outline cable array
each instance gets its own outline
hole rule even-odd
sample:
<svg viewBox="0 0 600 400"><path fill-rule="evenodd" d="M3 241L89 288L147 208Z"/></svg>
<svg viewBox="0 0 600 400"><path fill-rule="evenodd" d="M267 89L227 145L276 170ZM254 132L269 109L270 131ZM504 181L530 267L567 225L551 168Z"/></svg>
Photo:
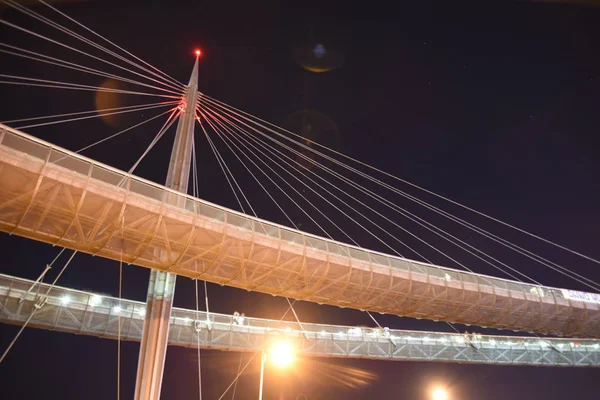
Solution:
<svg viewBox="0 0 600 400"><path fill-rule="evenodd" d="M475 273L478 264L483 263L496 269L513 280L543 285L539 281L525 273L513 263L502 261L501 257L461 239L451 228L466 229L527 259L568 277L594 291L600 291L600 284L585 276L522 247L458 216L360 170L344 161L361 163L334 150L325 147L199 92L197 103L198 120L203 122L202 129L243 212L244 209L236 193L244 193L233 176L232 167L226 167L223 156L210 137L209 130L219 139L224 147L261 188L292 227L299 228L290 216L291 209L283 207L275 195L278 191L285 200L315 225L317 234L333 238L324 225L332 226L338 237L361 247L352 234L363 232L384 246L387 251L401 256L400 248L404 248L425 262L432 263L430 258L409 244L408 239L433 251L452 265ZM386 192L400 197L417 209L411 209L385 196ZM432 221L432 215L446 219L444 227ZM416 226L418 230L408 229L409 224ZM274 187L276 192L268 190L267 185ZM578 255L576 251L568 250L572 254ZM468 257L470 262L460 260ZM585 258L594 261L590 256Z"/></svg>
<svg viewBox="0 0 600 400"><path fill-rule="evenodd" d="M126 106L24 117L1 122L13 125L18 129L40 128L58 124L88 120L126 113L150 112L150 116L118 132L102 138L77 150L80 153L166 115L166 120L149 145L128 171L132 174L143 159L163 136L177 119L181 110L179 106L184 89L183 85L166 74L89 29L45 2L39 1L56 13L92 33L117 49L112 50L55 22L51 19L11 0L1 0L4 4L82 43L102 52L103 56L65 44L62 40L50 37L7 21L0 18L1 24L92 60L101 62L106 67L120 70L120 74L65 60L61 58L6 43L0 43L0 53L11 57L79 72L86 76L99 77L115 80L131 86L131 88L113 88L78 82L43 78L5 73L0 74L0 83L19 88L28 87L94 92L158 98L159 100ZM37 301L30 314L0 359L1 363L35 315L44 306L50 292L78 252L74 251L64 265L45 294L37 293ZM121 317L118 316L117 355L117 398L120 398L121 368ZM51 267L65 251L64 247L45 269L27 293L32 292L42 281ZM119 264L119 300L122 294L123 262L121 257ZM112 60L104 58L107 54Z"/></svg>

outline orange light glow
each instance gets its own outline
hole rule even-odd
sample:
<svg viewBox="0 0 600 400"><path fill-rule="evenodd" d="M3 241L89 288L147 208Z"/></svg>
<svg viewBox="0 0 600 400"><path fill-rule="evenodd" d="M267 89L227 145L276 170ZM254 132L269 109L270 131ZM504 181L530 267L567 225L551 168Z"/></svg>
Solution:
<svg viewBox="0 0 600 400"><path fill-rule="evenodd" d="M194 52L197 57L199 57L201 55L201 51L200 49L196 49L195 52Z"/></svg>
<svg viewBox="0 0 600 400"><path fill-rule="evenodd" d="M433 394L433 400L447 400L448 398L448 393L445 389L441 388L437 388L433 391L432 396Z"/></svg>
<svg viewBox="0 0 600 400"><path fill-rule="evenodd" d="M290 365L295 361L296 355L296 351L294 347L291 342L281 340L274 343L270 348L268 354L268 359L275 365L280 368L284 368Z"/></svg>

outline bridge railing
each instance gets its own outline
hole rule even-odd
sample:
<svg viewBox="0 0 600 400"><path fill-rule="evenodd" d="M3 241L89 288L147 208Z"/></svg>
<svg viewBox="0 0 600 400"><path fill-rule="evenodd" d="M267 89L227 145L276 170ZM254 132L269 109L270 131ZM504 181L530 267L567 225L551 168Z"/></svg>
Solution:
<svg viewBox="0 0 600 400"><path fill-rule="evenodd" d="M545 297L549 302L556 298L565 298L563 290L492 277L420 262L357 247L303 232L264 220L243 214L173 190L158 184L113 168L78 154L60 148L36 138L5 126L0 125L0 144L44 161L113 186L115 191L121 192L124 197L129 193L137 194L155 201L158 208L169 196L169 204L186 211L243 229L304 246L311 249L342 257L346 257L364 262L391 268L411 274L421 274L441 282L455 281L523 294L523 296ZM600 295L597 300L600 304Z"/></svg>
<svg viewBox="0 0 600 400"><path fill-rule="evenodd" d="M600 364L600 340L510 336L413 331L383 328L340 326L309 323L302 323L302 328L296 321L281 321L237 315L229 315L174 308L172 314L170 339L173 344L196 347L200 338L202 347L243 351L255 351L268 345L270 339L287 338L295 342L306 354L382 358L396 358L443 360L463 360L455 357L465 356L465 362L492 362L485 357L494 357L493 363L550 363L572 365L578 360L587 360L594 365ZM32 326L111 338L116 338L120 328L120 335L123 340L140 340L143 327L145 303L45 284L33 285L32 281L0 274L0 320L16 323L25 321L41 298L47 299L32 321ZM414 354L409 355L401 353L413 348ZM442 351L447 353L448 358L443 358ZM358 353L347 354L352 350Z"/></svg>
<svg viewBox="0 0 600 400"><path fill-rule="evenodd" d="M0 230L112 259L226 285L325 304L434 320L566 336L600 337L600 295L543 287L461 271L367 250L302 232L227 209L115 169L9 128L0 126Z"/></svg>

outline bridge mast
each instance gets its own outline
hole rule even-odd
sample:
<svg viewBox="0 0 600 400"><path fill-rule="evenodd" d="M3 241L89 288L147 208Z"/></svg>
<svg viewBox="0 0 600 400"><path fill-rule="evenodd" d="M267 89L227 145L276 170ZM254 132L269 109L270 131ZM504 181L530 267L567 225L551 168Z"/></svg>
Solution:
<svg viewBox="0 0 600 400"><path fill-rule="evenodd" d="M152 269L149 283L145 319L139 356L135 394L135 400L158 400L160 396L168 338L171 313L175 289L176 275ZM182 99L183 110L179 118L175 140L172 151L166 182L166 186L180 192L187 193L189 178L195 118L195 106L197 90L198 60L199 52L197 51L195 64L185 93ZM177 202L176 198L167 198L164 202Z"/></svg>

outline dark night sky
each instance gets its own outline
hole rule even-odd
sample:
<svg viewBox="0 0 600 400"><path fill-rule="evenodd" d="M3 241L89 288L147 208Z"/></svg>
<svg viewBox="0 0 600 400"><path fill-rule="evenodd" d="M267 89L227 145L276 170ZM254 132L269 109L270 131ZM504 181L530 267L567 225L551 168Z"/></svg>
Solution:
<svg viewBox="0 0 600 400"><path fill-rule="evenodd" d="M128 2L57 2L62 10L185 83L194 62L190 54L195 45L203 49L198 86L203 92L277 124L295 128L300 115L308 116L320 130L316 139L379 168L598 259L600 147L600 6L537 2L500 2L484 5L460 1L399 3L392 7L365 2L335 6L252 2L242 6L155 1L151 4ZM600 370L480 366L407 362L304 360L299 369L285 378L268 372L266 399L294 399L303 392L311 399L426 398L426 388L434 382L449 386L455 399L594 399L598 397ZM4 399L52 398L77 399L114 399L116 388L116 341L29 329L23 335L0 369L0 396ZM2 85L0 120L94 109L94 94ZM58 250L46 245L2 234L0 272L35 279ZM287 309L285 299L209 285L211 311L230 313L237 309L251 316L277 318ZM116 119L114 127L97 120L29 130L30 134L74 150L137 122L135 115ZM58 284L105 293L117 294L118 264L112 261L82 255L77 257ZM197 398L196 351L170 347L163 384L163 399ZM128 169L152 138L160 124L149 124L146 130L138 130L90 150L86 155L121 169ZM202 351L204 398L217 398L235 375L240 354ZM206 143L198 142L201 197L232 208L237 206ZM501 235L599 282L599 267L476 218L471 219ZM1 72L98 85L103 80L1 55ZM304 321L372 326L366 313L298 302L297 312ZM548 285L584 290L584 286L503 252L509 263ZM163 183L171 144L166 139L141 165L135 174ZM0 41L81 62L85 59L2 27ZM124 272L124 298L144 299L149 270L127 265ZM123 399L132 397L139 344L123 343ZM302 54L323 42L330 56L327 72L315 73L301 67ZM373 375L369 383L351 389L331 379L333 372L349 367ZM379 316L383 325L396 328L448 331L446 324ZM257 395L258 362L241 379L237 399L252 399ZM194 307L193 283L179 279L175 306ZM267 201L255 194L260 217L286 223ZM0 17L48 33L52 32L2 7ZM0 343L3 350L16 333L15 327L0 325ZM378 244L349 227L366 247L378 248ZM497 274L491 268L474 263L471 267L481 273ZM299 215L294 217L310 231L315 229ZM498 250L469 238L494 254ZM245 188L259 192L248 179Z"/></svg>

